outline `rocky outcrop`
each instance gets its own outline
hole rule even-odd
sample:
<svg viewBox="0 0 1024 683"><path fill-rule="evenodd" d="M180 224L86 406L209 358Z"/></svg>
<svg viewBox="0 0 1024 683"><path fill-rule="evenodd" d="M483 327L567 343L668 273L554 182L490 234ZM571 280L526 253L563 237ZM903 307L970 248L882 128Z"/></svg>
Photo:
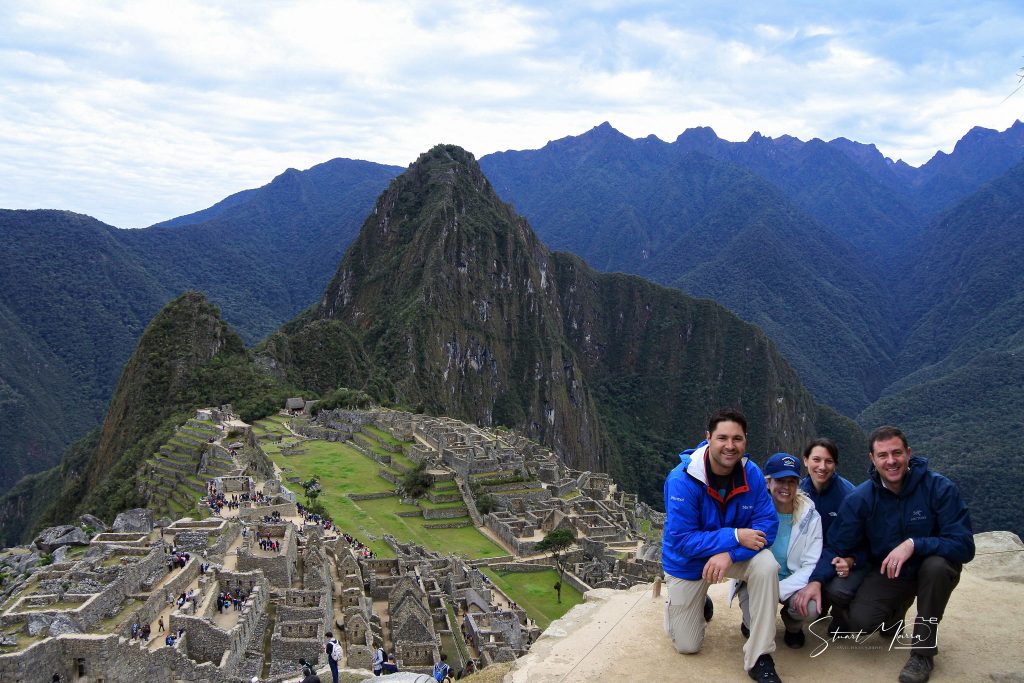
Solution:
<svg viewBox="0 0 1024 683"><path fill-rule="evenodd" d="M65 614L44 614L32 614L28 616L27 623L27 629L30 636L36 636L43 635L56 636L71 633L81 633L82 629L71 617Z"/></svg>
<svg viewBox="0 0 1024 683"><path fill-rule="evenodd" d="M148 532L152 531L154 527L153 516L149 510L144 508L134 508L136 509L127 510L118 514L112 526L112 530L119 533L128 532Z"/></svg>
<svg viewBox="0 0 1024 683"><path fill-rule="evenodd" d="M80 527L68 525L45 528L34 540L35 545L45 552L50 553L63 546L72 545L84 546L89 544L89 537Z"/></svg>
<svg viewBox="0 0 1024 683"><path fill-rule="evenodd" d="M101 533L107 531L108 528L106 524L96 516L89 514L84 514L79 517L80 523L86 527L90 527Z"/></svg>

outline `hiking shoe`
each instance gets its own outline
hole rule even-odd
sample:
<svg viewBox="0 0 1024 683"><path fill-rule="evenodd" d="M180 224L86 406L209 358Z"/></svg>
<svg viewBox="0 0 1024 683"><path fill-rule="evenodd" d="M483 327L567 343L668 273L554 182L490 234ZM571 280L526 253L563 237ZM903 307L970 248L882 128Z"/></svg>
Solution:
<svg viewBox="0 0 1024 683"><path fill-rule="evenodd" d="M706 623L712 620L714 612L714 606L712 601L710 597L706 595L705 597L704 610L703 615Z"/></svg>
<svg viewBox="0 0 1024 683"><path fill-rule="evenodd" d="M929 680L930 674L933 668L933 658L915 653L911 655L901 672L898 679L900 683L924 683Z"/></svg>
<svg viewBox="0 0 1024 683"><path fill-rule="evenodd" d="M775 670L773 658L768 654L763 654L757 659L755 665L747 672L750 678L761 683L783 683Z"/></svg>
<svg viewBox="0 0 1024 683"><path fill-rule="evenodd" d="M793 649L799 649L803 647L805 643L805 635L802 630L792 632L788 630L784 632L784 641L787 646Z"/></svg>
<svg viewBox="0 0 1024 683"><path fill-rule="evenodd" d="M749 638L750 634L749 627L748 629L747 625L741 622L740 628L741 634L742 634L744 638Z"/></svg>

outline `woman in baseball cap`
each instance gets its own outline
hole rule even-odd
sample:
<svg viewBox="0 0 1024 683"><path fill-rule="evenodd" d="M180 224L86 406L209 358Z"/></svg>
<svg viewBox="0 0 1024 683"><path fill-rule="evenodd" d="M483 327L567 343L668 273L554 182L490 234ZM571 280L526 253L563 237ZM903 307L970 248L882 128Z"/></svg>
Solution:
<svg viewBox="0 0 1024 683"><path fill-rule="evenodd" d="M765 463L764 472L779 522L779 528L771 549L779 565L779 595L783 607L781 614L785 628L784 642L793 649L804 646L805 638L802 627L804 621L812 622L819 617L818 605L808 606L808 616L802 617L788 604L792 596L806 585L821 553L823 543L821 518L810 498L799 489L800 473L800 460L789 453L776 453ZM746 637L748 633L749 616L746 586L733 580L730 599L734 595L739 597L743 618L741 629Z"/></svg>

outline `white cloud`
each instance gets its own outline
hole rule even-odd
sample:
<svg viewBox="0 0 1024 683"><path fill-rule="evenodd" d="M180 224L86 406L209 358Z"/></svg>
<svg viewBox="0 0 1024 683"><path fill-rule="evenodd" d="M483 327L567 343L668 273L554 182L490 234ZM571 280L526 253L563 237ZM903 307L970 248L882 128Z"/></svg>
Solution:
<svg viewBox="0 0 1024 683"><path fill-rule="evenodd" d="M948 150L973 124L1005 129L1024 108L1024 96L1001 102L1016 85L1024 10L1008 3L937 6L930 12L887 5L856 15L848 5L797 5L780 12L754 5L700 7L659 2L530 4L506 2L258 2L248 3L166 2L87 3L40 0L0 6L0 170L9 181L0 186L0 206L65 208L85 212L122 227L136 227L202 208L240 189L263 184L289 166L304 168L338 155L404 165L438 141L457 143L479 155L498 150L536 147L607 120L628 135L673 139L688 126L709 125L727 139L746 139L754 129L773 136L845 137L878 144L884 153L920 164L940 148Z"/></svg>

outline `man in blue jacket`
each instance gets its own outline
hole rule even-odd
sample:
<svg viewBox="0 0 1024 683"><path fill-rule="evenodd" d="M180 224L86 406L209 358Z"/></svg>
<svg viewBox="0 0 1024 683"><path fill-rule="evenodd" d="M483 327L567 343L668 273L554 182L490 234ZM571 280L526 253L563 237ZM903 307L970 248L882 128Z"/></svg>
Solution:
<svg viewBox="0 0 1024 683"><path fill-rule="evenodd" d="M777 516L762 472L745 454L747 425L745 417L736 410L721 410L710 417L705 440L697 448L680 454L681 462L667 477L664 489L666 519L663 537L662 563L667 576L667 600L664 626L679 653L699 652L705 633L704 606L710 584L733 578L746 582L749 595L750 635L744 647L744 666L751 678L767 683L780 682L770 653L775 652L775 613L779 599L778 564L770 550L778 528Z"/></svg>
<svg viewBox="0 0 1024 683"><path fill-rule="evenodd" d="M865 556L868 572L852 600L843 605L843 595L833 594L831 582L826 588L826 595L833 604L833 632L888 630L883 633L891 637L910 604L917 599L917 614L913 630L911 656L898 677L901 683L924 683L929 678L937 648L937 627L952 592L958 583L963 564L974 558L975 548L969 513L955 484L947 478L928 469L926 458L913 457L906 438L900 429L889 426L877 428L869 437L871 465L869 480L858 486L844 501L829 534L828 545L841 557L859 551Z"/></svg>

